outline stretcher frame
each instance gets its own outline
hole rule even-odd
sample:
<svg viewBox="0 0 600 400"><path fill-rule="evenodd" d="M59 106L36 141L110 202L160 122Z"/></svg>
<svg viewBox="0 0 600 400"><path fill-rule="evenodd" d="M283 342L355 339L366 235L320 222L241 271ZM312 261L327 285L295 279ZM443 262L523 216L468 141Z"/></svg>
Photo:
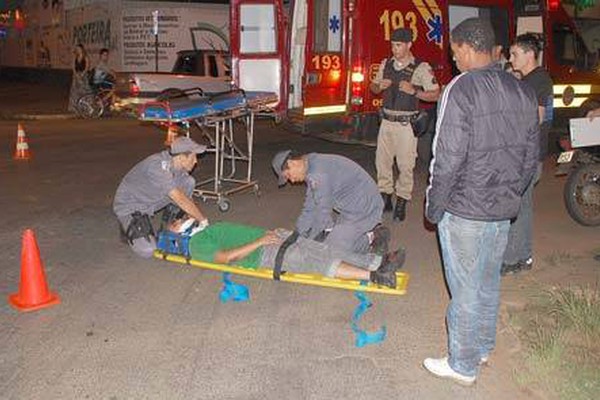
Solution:
<svg viewBox="0 0 600 400"><path fill-rule="evenodd" d="M409 274L404 272L396 272L397 280L397 284L395 288L378 285L371 282L364 284L358 280L352 280L332 278L317 274L310 274L285 272L280 277L280 281L323 287L391 295L404 295L407 289L409 278ZM233 274L271 280L273 280L273 269L263 268L252 269L239 266L211 263L198 260L190 259L180 255L169 254L160 250L154 250L154 257L163 260L176 263L219 272L228 272Z"/></svg>
<svg viewBox="0 0 600 400"><path fill-rule="evenodd" d="M210 142L207 152L215 153L214 172L213 176L198 183L193 191L193 195L204 200L215 200L220 210L224 213L230 209L231 203L228 197L240 192L252 189L255 195L260 196L260 190L258 181L252 178L253 150L255 118L258 115L274 115L273 111L269 106L256 99L248 101L244 91L238 90L244 97L244 104L239 106L205 115L182 118L175 117L169 100L189 96L195 96L202 100L207 98L200 88L192 88L176 96L162 101L146 103L144 108L140 110L141 119L145 121L151 121L171 124L176 123L182 124L185 128L186 136L190 137L190 128L193 123ZM245 129L247 148L242 150L235 142L234 122L241 122ZM145 109L149 107L159 107L164 109L167 117L161 118L143 117ZM235 179L237 161L247 162L245 177L241 179ZM229 171L224 169L229 161ZM211 135L210 128L215 129ZM212 187L204 188L212 184Z"/></svg>
<svg viewBox="0 0 600 400"><path fill-rule="evenodd" d="M221 114L206 117L201 120L194 120L195 124L209 141L211 145L208 151L215 153L214 170L214 176L199 182L194 190L193 194L205 201L208 199L216 201L220 211L225 212L232 207L228 197L240 192L252 189L258 197L260 193L258 181L252 178L253 153L255 110L247 107L237 109L229 110ZM244 127L247 145L245 149L240 148L235 142L234 122L241 122ZM247 162L247 167L243 178L235 179L236 165L238 161ZM206 128L215 128L212 136ZM226 172L226 163L229 167ZM208 186L208 190L203 188Z"/></svg>

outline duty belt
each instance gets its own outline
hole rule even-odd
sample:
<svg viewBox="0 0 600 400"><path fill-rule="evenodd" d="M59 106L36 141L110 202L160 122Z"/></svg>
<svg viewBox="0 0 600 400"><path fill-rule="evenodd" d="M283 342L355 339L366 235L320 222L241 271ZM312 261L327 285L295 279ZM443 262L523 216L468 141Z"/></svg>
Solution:
<svg viewBox="0 0 600 400"><path fill-rule="evenodd" d="M417 113L408 115L392 115L384 113L382 117L386 120L393 122L400 122L404 124L407 124L411 122L416 117Z"/></svg>

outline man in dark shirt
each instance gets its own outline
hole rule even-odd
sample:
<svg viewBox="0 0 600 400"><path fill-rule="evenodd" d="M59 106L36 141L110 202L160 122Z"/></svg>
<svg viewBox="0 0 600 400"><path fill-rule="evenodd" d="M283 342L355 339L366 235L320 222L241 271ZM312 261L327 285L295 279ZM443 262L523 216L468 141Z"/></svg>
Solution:
<svg viewBox="0 0 600 400"><path fill-rule="evenodd" d="M538 58L543 44L537 34L527 33L518 36L510 50L510 61L514 70L522 75L522 81L535 90L538 103L538 111L540 127L540 154L537 172L534 178L523 195L519 214L511 225L507 247L503 258L502 275L512 274L531 269L533 265L532 250L533 202L533 189L541 175L543 161L547 154L548 144L548 134L552 123L553 113L553 83L547 71L539 65Z"/></svg>

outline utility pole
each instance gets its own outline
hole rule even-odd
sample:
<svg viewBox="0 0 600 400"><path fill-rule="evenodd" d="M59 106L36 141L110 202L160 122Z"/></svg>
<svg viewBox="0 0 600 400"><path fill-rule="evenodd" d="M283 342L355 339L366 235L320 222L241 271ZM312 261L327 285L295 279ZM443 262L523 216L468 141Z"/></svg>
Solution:
<svg viewBox="0 0 600 400"><path fill-rule="evenodd" d="M155 72L158 72L159 53L158 28L158 16L159 12L158 10L154 10L153 12L152 10L153 24L153 32L155 40Z"/></svg>

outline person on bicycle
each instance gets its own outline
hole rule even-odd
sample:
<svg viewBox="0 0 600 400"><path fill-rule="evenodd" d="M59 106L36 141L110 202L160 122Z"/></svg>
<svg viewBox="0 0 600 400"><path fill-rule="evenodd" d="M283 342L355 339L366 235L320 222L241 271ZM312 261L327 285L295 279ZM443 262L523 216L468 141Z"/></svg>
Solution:
<svg viewBox="0 0 600 400"><path fill-rule="evenodd" d="M109 50L106 48L102 48L99 52L99 60L97 64L94 68L93 75L93 84L96 89L112 89L115 80L116 74L108 65L109 55Z"/></svg>
<svg viewBox="0 0 600 400"><path fill-rule="evenodd" d="M109 55L109 51L106 47L99 50L99 60L96 66L94 67L92 77L92 87L96 95L102 91L106 91L108 98L105 100L109 100L109 104L113 105L115 98L113 88L116 81L116 72L108 66Z"/></svg>

